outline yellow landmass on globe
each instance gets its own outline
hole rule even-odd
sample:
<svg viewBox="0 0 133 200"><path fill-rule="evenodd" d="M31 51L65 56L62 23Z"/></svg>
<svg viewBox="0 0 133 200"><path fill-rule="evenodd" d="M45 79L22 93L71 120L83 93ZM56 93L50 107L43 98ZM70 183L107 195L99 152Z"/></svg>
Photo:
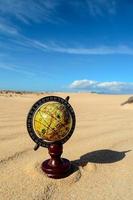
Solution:
<svg viewBox="0 0 133 200"><path fill-rule="evenodd" d="M52 141L57 141L63 139L69 132L72 126L72 120L71 116L69 112L63 104L56 102L48 102L41 106L40 107L36 112L34 118L33 117L34 130L38 137L42 138L43 140Z"/></svg>

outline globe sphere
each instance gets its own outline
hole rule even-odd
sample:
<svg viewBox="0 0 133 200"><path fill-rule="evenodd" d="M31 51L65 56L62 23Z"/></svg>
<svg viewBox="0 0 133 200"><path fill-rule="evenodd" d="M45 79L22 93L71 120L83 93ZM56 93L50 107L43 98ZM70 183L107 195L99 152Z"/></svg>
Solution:
<svg viewBox="0 0 133 200"><path fill-rule="evenodd" d="M39 107L39 108L36 112L33 119L33 127L35 132L38 137L46 141L53 142L61 140L68 135L69 131L71 130L72 124L72 118L70 114L65 105L58 102L48 102Z"/></svg>

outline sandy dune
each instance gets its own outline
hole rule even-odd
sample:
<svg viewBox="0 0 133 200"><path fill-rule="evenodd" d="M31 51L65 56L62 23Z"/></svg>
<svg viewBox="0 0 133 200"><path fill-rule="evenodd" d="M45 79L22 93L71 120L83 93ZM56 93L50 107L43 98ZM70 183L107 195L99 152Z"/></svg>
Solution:
<svg viewBox="0 0 133 200"><path fill-rule="evenodd" d="M63 179L57 180L47 178L40 169L41 162L49 157L47 149L41 148L37 152L33 151L34 143L30 138L27 132L25 123L27 114L33 103L43 96L31 94L25 95L0 96L0 200L83 200L133 200L133 105L120 106L121 103L128 99L129 95L108 95L86 94L70 94L70 102L74 109L77 117L77 123L75 131L72 137L64 146L64 151L63 156L71 160L75 167L75 172L68 177ZM65 98L67 94L60 93L62 94L55 94Z"/></svg>

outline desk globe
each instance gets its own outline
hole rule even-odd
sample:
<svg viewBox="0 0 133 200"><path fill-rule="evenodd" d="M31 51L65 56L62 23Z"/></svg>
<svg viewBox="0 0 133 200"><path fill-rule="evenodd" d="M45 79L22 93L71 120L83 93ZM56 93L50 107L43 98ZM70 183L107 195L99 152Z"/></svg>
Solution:
<svg viewBox="0 0 133 200"><path fill-rule="evenodd" d="M68 95L65 99L55 96L47 96L39 100L33 105L28 114L27 121L27 129L29 134L32 139L36 144L36 145L33 150L37 150L40 146L48 148L49 153L51 157L50 159L44 161L41 166L42 170L46 173L48 177L55 178L61 178L65 177L69 175L71 171L71 165L70 161L64 158L60 158L63 150L63 145L71 136L72 135L75 128L75 114L73 109L69 103L68 104L69 97Z"/></svg>

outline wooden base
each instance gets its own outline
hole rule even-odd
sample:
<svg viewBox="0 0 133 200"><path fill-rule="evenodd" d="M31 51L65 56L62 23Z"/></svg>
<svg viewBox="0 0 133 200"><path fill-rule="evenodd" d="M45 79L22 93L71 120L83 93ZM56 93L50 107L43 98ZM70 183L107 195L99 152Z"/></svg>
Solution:
<svg viewBox="0 0 133 200"><path fill-rule="evenodd" d="M50 145L48 149L49 151L49 153L51 157L51 159L49 159L43 162L41 166L42 170L46 173L48 177L57 179L59 178L63 178L68 176L71 172L71 165L70 161L64 158L61 158L61 156L63 148L62 144L56 143L51 145Z"/></svg>

